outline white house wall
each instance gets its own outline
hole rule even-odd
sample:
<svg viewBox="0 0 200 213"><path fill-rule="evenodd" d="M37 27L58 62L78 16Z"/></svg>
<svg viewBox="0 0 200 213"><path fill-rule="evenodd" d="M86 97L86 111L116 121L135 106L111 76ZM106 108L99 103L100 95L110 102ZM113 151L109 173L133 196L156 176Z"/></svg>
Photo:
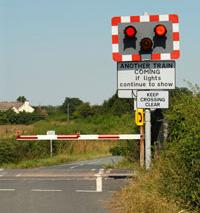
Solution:
<svg viewBox="0 0 200 213"><path fill-rule="evenodd" d="M19 113L20 112L24 111L30 113L32 113L36 110L34 108L30 106L29 102L25 102L23 105L18 108Z"/></svg>
<svg viewBox="0 0 200 213"><path fill-rule="evenodd" d="M18 108L17 110L14 106L12 109L14 112L18 114L19 113Z"/></svg>

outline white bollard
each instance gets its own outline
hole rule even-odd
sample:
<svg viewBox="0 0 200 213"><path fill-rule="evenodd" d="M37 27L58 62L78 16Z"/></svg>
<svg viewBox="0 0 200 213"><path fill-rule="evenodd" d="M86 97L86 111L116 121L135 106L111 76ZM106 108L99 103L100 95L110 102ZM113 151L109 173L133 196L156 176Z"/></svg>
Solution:
<svg viewBox="0 0 200 213"><path fill-rule="evenodd" d="M95 174L96 178L96 191L98 192L102 192L102 188L103 182L102 184L103 180L103 177L104 169L100 169L98 174Z"/></svg>
<svg viewBox="0 0 200 213"><path fill-rule="evenodd" d="M97 177L96 180L96 191L98 192L102 192L102 180L103 178L101 174L97 174L96 177Z"/></svg>

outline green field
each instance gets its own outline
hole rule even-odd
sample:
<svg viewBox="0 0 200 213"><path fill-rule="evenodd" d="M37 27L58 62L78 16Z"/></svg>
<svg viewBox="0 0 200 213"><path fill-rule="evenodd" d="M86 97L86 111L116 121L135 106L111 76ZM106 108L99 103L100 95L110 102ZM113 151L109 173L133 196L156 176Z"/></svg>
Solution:
<svg viewBox="0 0 200 213"><path fill-rule="evenodd" d="M0 163L2 167L23 168L57 164L77 160L88 159L96 157L111 155L110 150L111 149L119 144L119 142L113 141L53 141L53 158L49 158L50 152L49 141L16 141L16 131L18 131L22 134L26 135L37 134L46 134L50 130L54 130L58 134L74 134L78 133L83 134L110 134L129 133L133 133L137 131L133 121L132 115L126 114L120 116L109 114L90 116L87 118L71 118L67 122L67 115L63 111L55 109L57 110L50 111L48 116L44 119L28 125L1 125L0 138L1 138L0 145Z"/></svg>

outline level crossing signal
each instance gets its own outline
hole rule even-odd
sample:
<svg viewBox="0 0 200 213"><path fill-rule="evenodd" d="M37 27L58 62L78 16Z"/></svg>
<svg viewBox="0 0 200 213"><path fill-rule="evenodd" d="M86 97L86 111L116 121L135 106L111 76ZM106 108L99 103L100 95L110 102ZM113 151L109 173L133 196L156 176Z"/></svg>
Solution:
<svg viewBox="0 0 200 213"><path fill-rule="evenodd" d="M180 55L179 34L179 17L175 14L169 14L167 15L154 15L132 16L118 16L112 18L112 50L113 60L119 62L124 61L128 61L157 60L173 60L178 59Z"/></svg>

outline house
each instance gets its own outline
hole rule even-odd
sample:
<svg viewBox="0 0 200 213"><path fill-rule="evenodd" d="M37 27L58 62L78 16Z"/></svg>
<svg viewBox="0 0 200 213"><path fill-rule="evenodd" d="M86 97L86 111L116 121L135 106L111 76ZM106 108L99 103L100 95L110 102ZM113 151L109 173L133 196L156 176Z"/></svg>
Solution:
<svg viewBox="0 0 200 213"><path fill-rule="evenodd" d="M17 113L24 111L25 112L32 113L36 110L32 107L31 107L30 103L27 101L23 102L0 102L0 111L6 111L11 109L12 110Z"/></svg>

